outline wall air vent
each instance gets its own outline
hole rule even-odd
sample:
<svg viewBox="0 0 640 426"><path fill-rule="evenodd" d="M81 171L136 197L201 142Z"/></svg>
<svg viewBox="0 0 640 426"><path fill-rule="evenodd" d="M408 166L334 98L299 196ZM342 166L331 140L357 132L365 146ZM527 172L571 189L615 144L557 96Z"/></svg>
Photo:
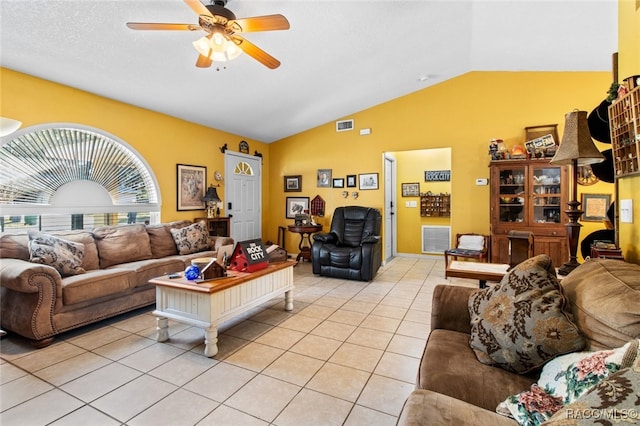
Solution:
<svg viewBox="0 0 640 426"><path fill-rule="evenodd" d="M345 131L349 131L354 129L354 121L355 120L351 119L350 120L346 120L336 121L336 131L339 132Z"/></svg>

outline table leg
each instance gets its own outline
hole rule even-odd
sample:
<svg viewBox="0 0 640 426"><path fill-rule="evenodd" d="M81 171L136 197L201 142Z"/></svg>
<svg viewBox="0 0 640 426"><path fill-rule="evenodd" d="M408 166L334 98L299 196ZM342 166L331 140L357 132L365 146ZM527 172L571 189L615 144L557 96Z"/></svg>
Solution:
<svg viewBox="0 0 640 426"><path fill-rule="evenodd" d="M204 355L207 357L211 357L215 356L218 352L217 342L218 340L217 335L218 335L216 326L211 327L204 330L205 334L205 344Z"/></svg>
<svg viewBox="0 0 640 426"><path fill-rule="evenodd" d="M289 291L285 292L285 311L292 311L293 309L293 293L290 289Z"/></svg>
<svg viewBox="0 0 640 426"><path fill-rule="evenodd" d="M168 340L169 339L168 326L168 318L162 317L158 317L157 320L157 341L160 342L164 342Z"/></svg>

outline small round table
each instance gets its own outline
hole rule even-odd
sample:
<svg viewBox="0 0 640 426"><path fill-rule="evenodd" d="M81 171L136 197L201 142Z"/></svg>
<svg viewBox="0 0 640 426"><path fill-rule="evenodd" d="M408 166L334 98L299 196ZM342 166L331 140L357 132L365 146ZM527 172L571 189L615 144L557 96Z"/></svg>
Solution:
<svg viewBox="0 0 640 426"><path fill-rule="evenodd" d="M300 252L296 258L297 261L303 260L311 260L311 234L318 232L322 230L322 225L315 225L308 224L304 225L288 225L288 231L300 234L300 239L299 248Z"/></svg>

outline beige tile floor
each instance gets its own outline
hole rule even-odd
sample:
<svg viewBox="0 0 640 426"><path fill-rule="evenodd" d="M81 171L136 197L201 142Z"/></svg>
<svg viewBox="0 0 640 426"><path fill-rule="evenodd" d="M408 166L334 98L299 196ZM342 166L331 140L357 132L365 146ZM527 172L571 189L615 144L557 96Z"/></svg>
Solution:
<svg viewBox="0 0 640 426"><path fill-rule="evenodd" d="M309 262L295 267L294 311L285 313L283 300L278 298L220 327L219 352L215 358L203 357L203 330L170 321L170 340L164 343L155 342L156 319L147 308L62 335L49 347L35 351L24 338L10 334L0 341L0 423L4 426L69 425L228 425L232 426L247 425L394 425L407 395L413 390L420 357L429 331L432 290L436 284L445 283L443 260L398 257L382 267L374 281L367 283L313 276ZM449 280L452 285L478 285L470 280Z"/></svg>

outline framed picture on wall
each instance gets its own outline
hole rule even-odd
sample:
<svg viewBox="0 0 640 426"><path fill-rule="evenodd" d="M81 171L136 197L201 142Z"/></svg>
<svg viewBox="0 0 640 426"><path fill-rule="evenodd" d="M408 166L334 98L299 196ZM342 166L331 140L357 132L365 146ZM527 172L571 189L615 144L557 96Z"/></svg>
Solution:
<svg viewBox="0 0 640 426"><path fill-rule="evenodd" d="M357 176L355 175L347 175L346 178L346 187L357 187Z"/></svg>
<svg viewBox="0 0 640 426"><path fill-rule="evenodd" d="M608 194L592 194L582 193L582 208L584 212L581 220L586 221L601 221L607 218L607 212L609 208L611 196Z"/></svg>
<svg viewBox="0 0 640 426"><path fill-rule="evenodd" d="M304 214L305 212L309 210L309 197L286 197L286 218L295 219L296 215Z"/></svg>
<svg viewBox="0 0 640 426"><path fill-rule="evenodd" d="M379 189L378 180L378 173L369 173L365 174L359 174L359 186L360 190L375 190Z"/></svg>
<svg viewBox="0 0 640 426"><path fill-rule="evenodd" d="M177 164L177 211L190 210L203 210L207 207L202 199L206 191L206 167L191 165Z"/></svg>
<svg viewBox="0 0 640 426"><path fill-rule="evenodd" d="M301 175L296 175L292 176L284 176L284 191L287 192L301 192L301 182L302 178Z"/></svg>
<svg viewBox="0 0 640 426"><path fill-rule="evenodd" d="M420 188L420 184L418 183L403 183L401 184L402 188L402 197L415 197L419 196Z"/></svg>
<svg viewBox="0 0 640 426"><path fill-rule="evenodd" d="M332 170L330 169L318 169L317 178L317 187L324 187L329 188L331 187L332 179Z"/></svg>
<svg viewBox="0 0 640 426"><path fill-rule="evenodd" d="M335 178L332 180L332 184L333 188L344 188L344 178Z"/></svg>

